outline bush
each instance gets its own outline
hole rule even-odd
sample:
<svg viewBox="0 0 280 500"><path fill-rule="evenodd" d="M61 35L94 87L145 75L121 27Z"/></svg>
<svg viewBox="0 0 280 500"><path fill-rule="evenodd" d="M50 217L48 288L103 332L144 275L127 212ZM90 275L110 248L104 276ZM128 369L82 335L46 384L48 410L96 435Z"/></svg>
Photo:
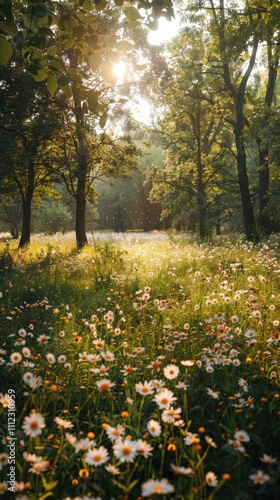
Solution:
<svg viewBox="0 0 280 500"><path fill-rule="evenodd" d="M34 232L45 232L49 234L53 234L57 232L61 232L64 233L68 228L73 219L70 210L65 206L61 200L52 200L48 201L43 201L42 205L39 209L34 216Z"/></svg>

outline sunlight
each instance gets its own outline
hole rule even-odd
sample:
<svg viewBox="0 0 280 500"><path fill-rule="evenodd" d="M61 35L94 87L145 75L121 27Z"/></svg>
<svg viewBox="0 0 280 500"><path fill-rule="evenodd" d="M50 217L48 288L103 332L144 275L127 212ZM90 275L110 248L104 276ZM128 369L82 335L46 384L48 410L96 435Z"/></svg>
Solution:
<svg viewBox="0 0 280 500"><path fill-rule="evenodd" d="M115 74L118 80L123 80L126 72L126 66L124 62L122 61L121 61L117 63L114 63L113 68Z"/></svg>
<svg viewBox="0 0 280 500"><path fill-rule="evenodd" d="M146 100L145 99L141 99L134 107L133 105L132 113L136 120L142 122L147 125L151 125L153 119L152 114L153 108L150 103Z"/></svg>
<svg viewBox="0 0 280 500"><path fill-rule="evenodd" d="M174 19L173 18L171 22L164 18L160 18L158 21L158 29L154 31L150 31L148 35L149 42L154 45L159 45L170 40L178 34L179 26L178 20Z"/></svg>
<svg viewBox="0 0 280 500"><path fill-rule="evenodd" d="M148 37L149 42L153 45L159 45L170 40L178 34L179 26L178 20L174 19L170 22L163 18L159 20L158 25L158 29L154 31L149 30ZM133 98L132 100L133 102L131 107L132 113L134 117L137 121L141 122L146 125L151 125L153 122L153 107L146 99L142 99L135 103ZM113 63L113 69L114 73L117 78L117 84L123 84L126 79L126 74L128 70L126 62L119 60L121 61ZM137 100L140 98L137 96Z"/></svg>

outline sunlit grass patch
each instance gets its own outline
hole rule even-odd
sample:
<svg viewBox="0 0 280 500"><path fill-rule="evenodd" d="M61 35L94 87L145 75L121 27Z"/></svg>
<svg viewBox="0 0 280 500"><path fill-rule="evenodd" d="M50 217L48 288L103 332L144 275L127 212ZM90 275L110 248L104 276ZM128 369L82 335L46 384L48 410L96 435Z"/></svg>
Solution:
<svg viewBox="0 0 280 500"><path fill-rule="evenodd" d="M24 494L29 499L58 498L135 498L158 495L181 499L237 498L245 494L250 498L277 498L279 474L279 250L277 240L254 247L249 244L224 242L223 246L191 244L183 237L169 237L163 234L110 236L94 239L89 246L76 253L74 240L37 242L24 252L9 247L10 265L2 267L1 304L1 339L0 352L1 386L0 413L4 452L0 457L0 464L4 477L1 487L3 491L8 489L8 420L9 390L15 390L17 457L17 497Z"/></svg>

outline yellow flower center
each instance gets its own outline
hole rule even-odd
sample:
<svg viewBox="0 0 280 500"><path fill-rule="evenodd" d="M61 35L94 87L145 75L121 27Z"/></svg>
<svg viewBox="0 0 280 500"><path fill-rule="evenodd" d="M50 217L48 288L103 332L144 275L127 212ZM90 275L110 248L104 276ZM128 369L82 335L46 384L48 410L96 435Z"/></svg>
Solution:
<svg viewBox="0 0 280 500"><path fill-rule="evenodd" d="M153 493L158 494L159 494L163 493L163 489L161 485L155 485L153 488Z"/></svg>
<svg viewBox="0 0 280 500"><path fill-rule="evenodd" d="M103 391L108 391L110 387L110 386L109 384L105 382L106 383L104 383L100 386L100 390Z"/></svg>

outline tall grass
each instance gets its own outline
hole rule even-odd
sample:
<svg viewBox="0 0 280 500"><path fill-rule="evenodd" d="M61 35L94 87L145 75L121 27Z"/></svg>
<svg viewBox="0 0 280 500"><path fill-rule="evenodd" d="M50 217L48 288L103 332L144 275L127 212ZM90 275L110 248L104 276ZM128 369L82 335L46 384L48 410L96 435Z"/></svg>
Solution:
<svg viewBox="0 0 280 500"><path fill-rule="evenodd" d="M147 235L99 235L90 238L90 245L76 253L73 237L34 239L30 248L19 252L13 243L2 245L0 262L1 328L0 354L1 386L0 411L2 451L0 455L0 492L6 498L41 500L46 498L69 499L103 498L108 499L172 498L177 499L278 499L280 478L279 427L279 242L277 237L257 246L242 242L231 243L226 240L215 245L190 243L186 237L159 234ZM12 437L9 419L12 394L15 399L16 434ZM16 436L16 483L10 482L12 466L11 445Z"/></svg>

